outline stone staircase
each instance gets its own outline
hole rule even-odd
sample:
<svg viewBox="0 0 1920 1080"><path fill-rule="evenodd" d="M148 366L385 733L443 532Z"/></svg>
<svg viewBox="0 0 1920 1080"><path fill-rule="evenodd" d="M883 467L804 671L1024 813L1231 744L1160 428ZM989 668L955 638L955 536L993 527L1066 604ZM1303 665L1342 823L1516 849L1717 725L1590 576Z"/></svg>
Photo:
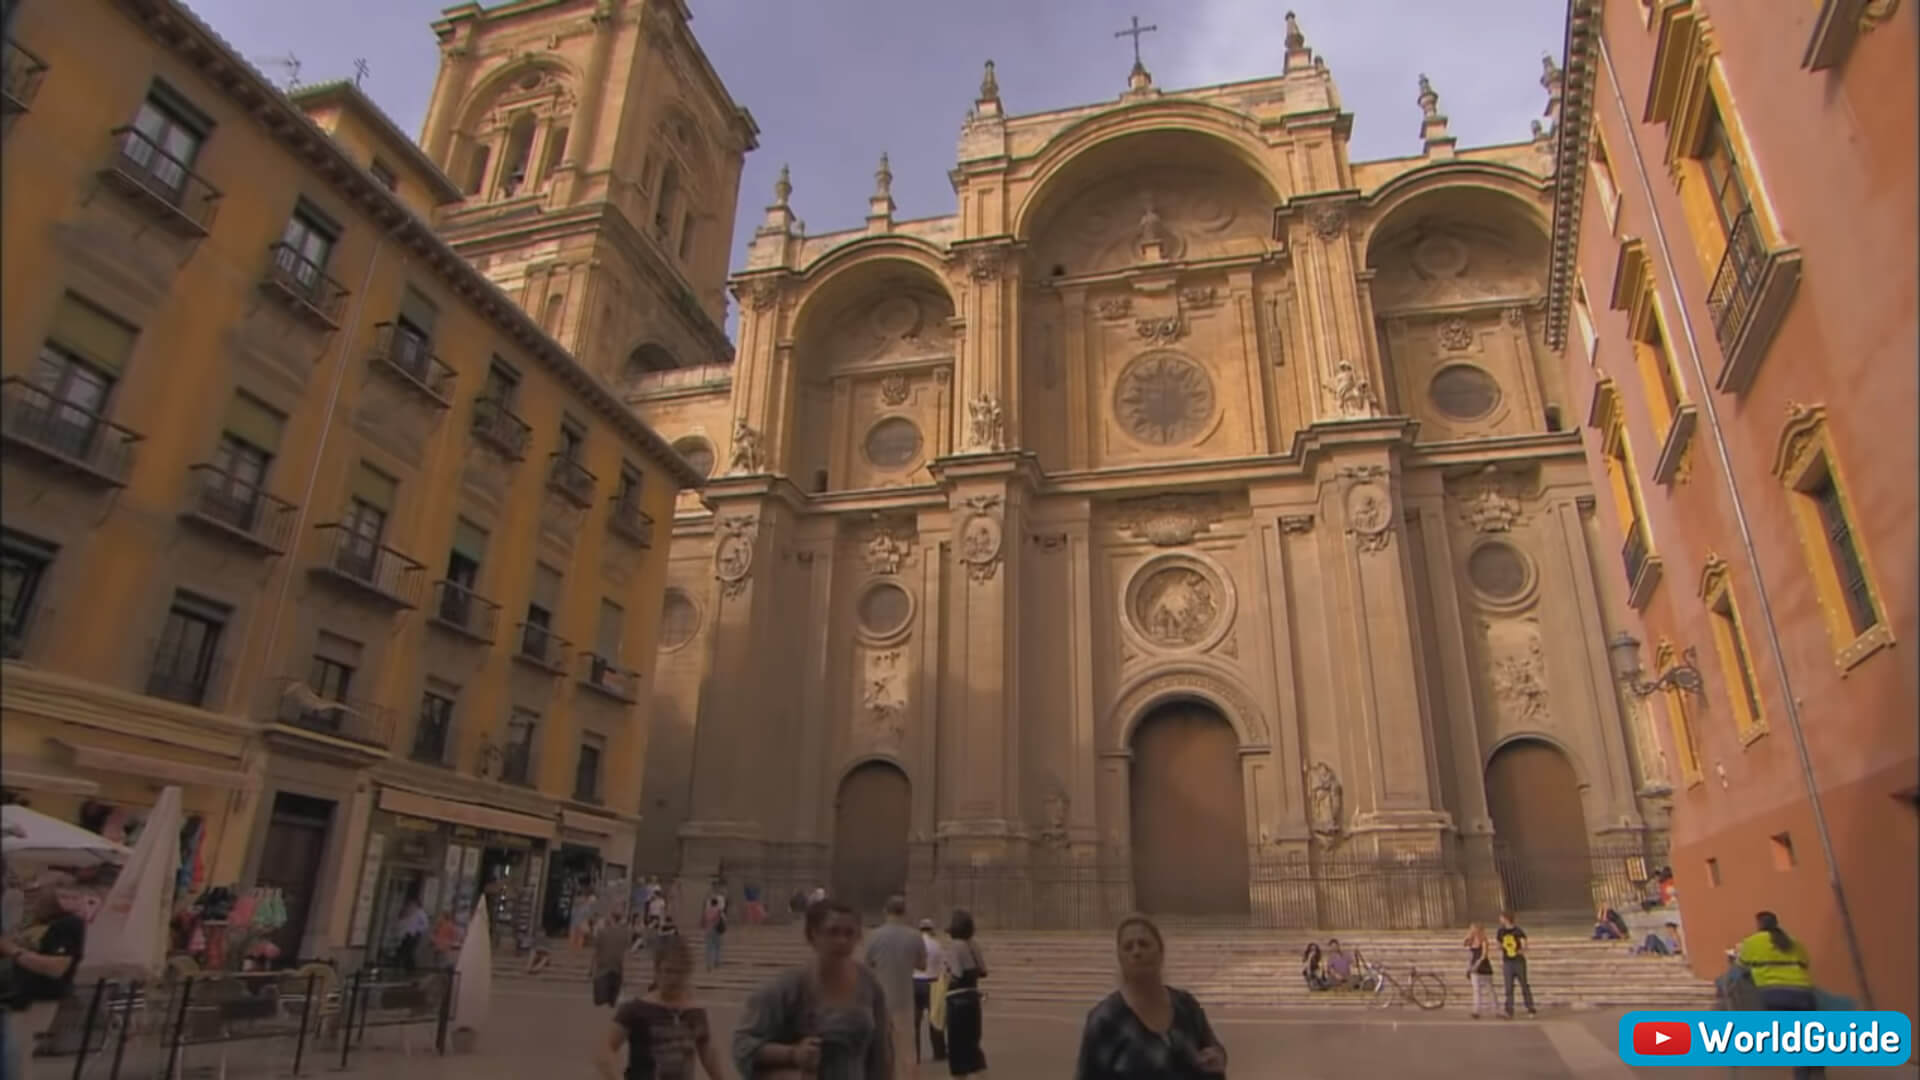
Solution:
<svg viewBox="0 0 1920 1080"><path fill-rule="evenodd" d="M1168 982L1192 992L1211 1008L1271 1008L1369 1005L1375 999L1368 993L1308 991L1298 973L1305 933L1181 926L1168 927ZM1714 1003L1713 985L1694 976L1680 959L1630 955L1624 942L1592 942L1580 931L1530 931L1528 973L1540 1007L1707 1008ZM1115 961L1111 936L1093 932L983 932L980 941L992 974L985 986L995 1004L1088 1007L1115 986ZM1439 974L1447 985L1449 1010L1465 1011L1472 1001L1460 931L1361 931L1313 932L1320 942L1335 936L1403 980L1410 966ZM696 987L708 1000L740 1000L777 972L805 961L809 954L797 926L737 926L729 932L721 968L696 974ZM557 941L552 965L538 975L526 976L524 958L509 956L496 961L496 978L501 988L569 988L587 994L587 953ZM643 952L628 961L629 990L644 987L650 961ZM1492 980L1498 990L1498 964Z"/></svg>

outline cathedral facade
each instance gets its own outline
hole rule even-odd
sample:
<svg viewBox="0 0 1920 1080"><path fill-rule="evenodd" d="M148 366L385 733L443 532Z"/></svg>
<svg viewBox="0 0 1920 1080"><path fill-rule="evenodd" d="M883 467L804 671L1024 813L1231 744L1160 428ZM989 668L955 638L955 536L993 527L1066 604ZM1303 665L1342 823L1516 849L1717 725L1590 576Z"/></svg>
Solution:
<svg viewBox="0 0 1920 1080"><path fill-rule="evenodd" d="M927 902L964 901L1003 923L1093 923L1126 908L1292 924L1451 925L1500 905L1590 910L1597 891L1636 889L1663 831L1664 763L1607 668L1618 554L1597 542L1593 490L1545 317L1557 75L1548 65L1549 123L1525 143L1458 150L1423 78L1419 96L1423 153L1381 162L1348 160L1350 122L1327 70L1289 25L1282 75L1252 82L1164 93L1138 64L1118 99L1040 115L1010 115L990 63L960 137L952 215L896 221L883 159L863 229L807 236L785 171L731 286L740 308L734 354L718 357L642 325L607 351L630 404L710 480L679 503L651 707L638 869L786 891L823 882L868 904L903 888ZM727 120L735 133L706 175L736 177L751 125ZM621 213L656 222L657 179ZM717 143L709 128L680 139L669 121L667 146ZM614 126L653 131L647 115Z"/></svg>

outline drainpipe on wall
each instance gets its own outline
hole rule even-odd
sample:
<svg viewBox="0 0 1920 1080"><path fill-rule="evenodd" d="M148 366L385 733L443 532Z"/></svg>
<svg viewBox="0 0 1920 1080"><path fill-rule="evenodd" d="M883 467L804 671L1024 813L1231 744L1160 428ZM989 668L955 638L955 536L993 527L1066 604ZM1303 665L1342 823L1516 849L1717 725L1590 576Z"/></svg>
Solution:
<svg viewBox="0 0 1920 1080"><path fill-rule="evenodd" d="M1856 928L1848 905L1795 694L1748 516L1727 446L1712 389L1715 384L1704 367L1697 335L1686 303L1675 304L1696 378L1706 391L1700 402L1738 531L1741 547L1751 572L1769 651L1781 679L1786 718L1800 767L1801 775L1826 867L1828 885L1841 920L1849 955L1865 1007L1872 1009L1873 999ZM1673 258L1661 215L1655 210L1652 182L1638 138L1630 138L1631 155L1649 210L1655 242L1667 279L1677 285ZM1617 112L1626 132L1636 132L1636 125L1628 109L1604 35L1594 35Z"/></svg>

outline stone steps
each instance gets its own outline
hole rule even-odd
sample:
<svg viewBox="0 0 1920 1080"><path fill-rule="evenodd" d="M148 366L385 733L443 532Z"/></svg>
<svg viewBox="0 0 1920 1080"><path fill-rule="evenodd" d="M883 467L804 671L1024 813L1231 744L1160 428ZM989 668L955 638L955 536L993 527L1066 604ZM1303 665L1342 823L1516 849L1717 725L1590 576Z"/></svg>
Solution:
<svg viewBox="0 0 1920 1080"><path fill-rule="evenodd" d="M1712 985L1695 977L1679 959L1629 955L1623 942L1592 942L1572 936L1535 935L1529 941L1529 974L1540 1006L1601 1006L1706 1007L1713 1002ZM1298 951L1305 943L1258 932L1181 929L1169 931L1168 980L1220 1007L1270 1007L1371 1004L1371 994L1308 991L1299 975ZM987 984L992 998L1004 1003L1088 1005L1113 987L1115 974L1111 939L1105 934L1028 932L982 936L992 975ZM696 988L722 1001L744 996L778 972L804 962L808 953L796 927L743 927L730 932L720 970L696 973ZM1438 974L1446 982L1450 1006L1465 1007L1472 998L1458 933L1354 931L1337 936L1403 980L1409 967ZM510 984L586 988L588 954L559 945L552 965L537 976L525 976L523 961L507 959L499 975ZM630 979L642 977L649 963L644 953L629 962Z"/></svg>

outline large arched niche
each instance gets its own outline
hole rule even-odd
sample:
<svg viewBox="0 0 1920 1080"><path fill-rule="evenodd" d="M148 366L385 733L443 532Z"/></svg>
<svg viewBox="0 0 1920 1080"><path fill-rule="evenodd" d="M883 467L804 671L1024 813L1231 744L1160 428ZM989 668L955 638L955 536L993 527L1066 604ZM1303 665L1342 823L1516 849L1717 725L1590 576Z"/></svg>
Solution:
<svg viewBox="0 0 1920 1080"><path fill-rule="evenodd" d="M1521 181L1495 177L1451 177L1396 191L1379 204L1379 215L1366 235L1366 264L1373 274L1370 289L1391 409L1420 419L1423 439L1442 440L1534 433L1550 427L1549 414L1564 412L1561 372L1541 341L1539 304L1547 293L1549 248L1546 196Z"/></svg>
<svg viewBox="0 0 1920 1080"><path fill-rule="evenodd" d="M446 171L468 195L482 200L521 192L548 179L564 154L581 74L559 56L548 54L504 66L488 75L468 93L456 130L462 135L443 164Z"/></svg>
<svg viewBox="0 0 1920 1080"><path fill-rule="evenodd" d="M786 398L780 411L788 428L785 446L788 476L808 492L902 486L927 482L926 463L948 450L952 363L956 352L955 305L944 278L923 260L900 253L876 253L825 269L802 296L794 318L790 368L775 375Z"/></svg>

